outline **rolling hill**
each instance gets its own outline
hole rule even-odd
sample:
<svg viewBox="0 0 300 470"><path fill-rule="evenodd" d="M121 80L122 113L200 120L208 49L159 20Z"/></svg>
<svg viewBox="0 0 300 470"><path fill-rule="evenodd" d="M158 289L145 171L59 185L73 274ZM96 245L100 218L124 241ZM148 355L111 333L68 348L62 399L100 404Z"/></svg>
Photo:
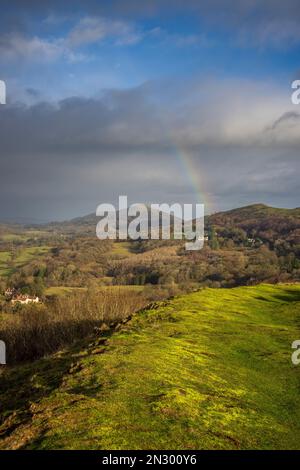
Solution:
<svg viewBox="0 0 300 470"><path fill-rule="evenodd" d="M248 206L238 208L223 212L218 212L207 217L207 222L213 224L220 225L225 224L229 225L240 224L247 224L260 223L267 220L300 219L300 208L289 209L283 208L276 208L268 206L264 204L253 204Z"/></svg>
<svg viewBox="0 0 300 470"><path fill-rule="evenodd" d="M205 216L205 225L208 226L214 225L219 226L237 226L252 227L269 221L269 224L280 221L286 221L293 222L300 228L300 208L291 209L270 207L264 204L253 204L248 206L238 208ZM11 232L20 234L23 230L27 231L39 230L49 232L66 232L72 234L95 234L96 225L100 219L94 212L89 214L60 222L55 222L39 224L12 224L4 223L0 224L0 235ZM173 218L171 217L171 225Z"/></svg>
<svg viewBox="0 0 300 470"><path fill-rule="evenodd" d="M0 399L1 406L0 449L271 449L297 449L300 441L300 377L298 368L291 363L291 343L300 336L300 286L261 286L231 289L206 289L155 305L134 315L131 320L118 326L117 330L38 361L2 371Z"/></svg>

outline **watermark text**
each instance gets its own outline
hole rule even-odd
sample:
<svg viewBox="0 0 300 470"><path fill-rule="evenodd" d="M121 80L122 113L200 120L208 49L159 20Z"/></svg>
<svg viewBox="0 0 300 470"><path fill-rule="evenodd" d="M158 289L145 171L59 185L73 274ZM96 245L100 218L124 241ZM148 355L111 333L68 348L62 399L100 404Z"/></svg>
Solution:
<svg viewBox="0 0 300 470"><path fill-rule="evenodd" d="M4 81L2 80L0 80L0 104L5 105L6 103L6 85Z"/></svg>
<svg viewBox="0 0 300 470"><path fill-rule="evenodd" d="M292 93L291 98L293 104L295 105L299 105L300 103L300 80L296 80L294 81L293 81L291 86L295 91Z"/></svg>
<svg viewBox="0 0 300 470"><path fill-rule="evenodd" d="M4 341L0 340L0 365L6 365L6 345Z"/></svg>
<svg viewBox="0 0 300 470"><path fill-rule="evenodd" d="M119 206L117 211L113 204L100 204L97 208L96 213L101 219L98 223L96 229L97 237L102 240L107 239L114 239L125 240L129 238L132 240L147 240L149 239L156 240L160 239L165 240L173 239L177 240L182 239L186 240L185 247L186 250L199 250L203 248L204 242L204 204L195 204L194 208L192 204L185 204L182 206L178 203L170 205L165 203L159 204L151 204L150 207L143 204L133 204L128 207L128 203L127 196L119 196Z"/></svg>
<svg viewBox="0 0 300 470"><path fill-rule="evenodd" d="M300 340L295 340L292 344L292 349L296 349L295 350L292 354L291 359L293 364L295 365L299 365L300 363Z"/></svg>

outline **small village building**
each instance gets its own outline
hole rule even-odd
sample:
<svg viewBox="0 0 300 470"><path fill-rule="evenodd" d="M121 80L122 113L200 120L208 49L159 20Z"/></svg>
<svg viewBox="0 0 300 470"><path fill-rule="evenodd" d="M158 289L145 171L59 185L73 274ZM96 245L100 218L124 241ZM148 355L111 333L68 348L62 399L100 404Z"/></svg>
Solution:
<svg viewBox="0 0 300 470"><path fill-rule="evenodd" d="M26 305L32 303L39 303L40 301L39 297L35 296L30 296L26 294L24 295L17 295L12 298L11 301L12 304L16 304L17 303Z"/></svg>
<svg viewBox="0 0 300 470"><path fill-rule="evenodd" d="M13 304L19 303L20 304L24 304L26 305L30 303L39 303L41 299L37 296L31 296L28 294L21 294L14 288L7 288L4 293L5 298Z"/></svg>

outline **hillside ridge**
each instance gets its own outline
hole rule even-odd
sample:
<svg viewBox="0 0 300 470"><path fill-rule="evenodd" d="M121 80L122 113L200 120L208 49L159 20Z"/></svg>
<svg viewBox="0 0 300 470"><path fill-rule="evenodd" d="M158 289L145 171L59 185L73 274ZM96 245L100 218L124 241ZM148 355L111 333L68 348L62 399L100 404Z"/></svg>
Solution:
<svg viewBox="0 0 300 470"><path fill-rule="evenodd" d="M300 436L300 420L299 373L291 362L291 341L299 335L300 287L291 285L261 285L254 287L241 287L234 289L207 289L181 296L134 315L132 319L108 337L102 337L47 358L9 370L1 377L4 385L0 394L2 406L0 434L0 448L17 449L238 449L297 448Z"/></svg>

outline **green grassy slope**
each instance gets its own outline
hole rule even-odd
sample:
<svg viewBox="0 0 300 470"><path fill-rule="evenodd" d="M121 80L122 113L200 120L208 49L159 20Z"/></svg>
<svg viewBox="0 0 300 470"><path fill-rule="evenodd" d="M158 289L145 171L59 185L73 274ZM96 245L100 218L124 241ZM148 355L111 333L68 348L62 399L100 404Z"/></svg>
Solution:
<svg viewBox="0 0 300 470"><path fill-rule="evenodd" d="M0 278L1 276L5 277L8 276L17 269L24 266L29 262L35 259L36 260L40 258L44 255L48 253L51 247L45 246L38 246L36 247L26 247L21 249L18 255L13 261L12 266L10 265L11 257L11 251L6 251L0 252Z"/></svg>
<svg viewBox="0 0 300 470"><path fill-rule="evenodd" d="M138 313L118 331L87 345L39 361L34 364L16 367L2 375L0 398L2 418L0 448L51 449L55 448L90 449L197 449L300 448L300 367L291 363L291 343L300 337L300 286L262 286L232 289L209 289L176 298L153 309Z"/></svg>

